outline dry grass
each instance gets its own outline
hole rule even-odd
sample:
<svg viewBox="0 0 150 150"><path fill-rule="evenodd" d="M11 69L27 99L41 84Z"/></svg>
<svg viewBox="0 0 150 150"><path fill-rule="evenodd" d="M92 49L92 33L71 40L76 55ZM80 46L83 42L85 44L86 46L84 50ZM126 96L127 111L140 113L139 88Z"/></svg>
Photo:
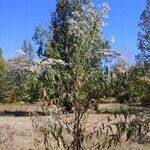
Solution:
<svg viewBox="0 0 150 150"><path fill-rule="evenodd" d="M17 104L14 103L10 104L6 104L0 103L0 112L5 111L29 111L40 110L40 109L39 105L41 105L37 103L36 105L34 104L35 105L29 104L23 104L15 103Z"/></svg>
<svg viewBox="0 0 150 150"><path fill-rule="evenodd" d="M6 144L12 148L9 148L9 147L5 150L28 150L35 149L34 146L34 134L32 129L32 125L31 121L29 117L17 117L11 116L7 117L0 117L0 127L6 128L6 130L9 126L9 132L7 132L3 130L3 132L2 134L7 137L10 136L9 142ZM150 150L150 145L145 145L134 143L126 142L119 145L116 147L111 147L110 150ZM14 105L8 104L6 105L0 105L0 111L8 110L15 111L20 110L32 111L38 107L34 105ZM98 123L100 124L105 121L100 119L107 117L107 114L90 114L89 117L88 121L88 125L89 125L100 120L102 120ZM100 106L102 107L106 107L105 104L104 106ZM112 107L110 104L109 107ZM9 135L13 135L11 136ZM40 149L42 150L42 148Z"/></svg>

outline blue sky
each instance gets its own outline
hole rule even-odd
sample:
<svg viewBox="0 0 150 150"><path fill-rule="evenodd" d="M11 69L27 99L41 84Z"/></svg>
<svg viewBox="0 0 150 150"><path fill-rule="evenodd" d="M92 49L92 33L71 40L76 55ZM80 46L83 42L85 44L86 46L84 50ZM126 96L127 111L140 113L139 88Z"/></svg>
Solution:
<svg viewBox="0 0 150 150"><path fill-rule="evenodd" d="M47 26L50 20L50 16L51 12L55 10L55 0L0 0L0 46L4 51L4 57L7 58L12 57L16 55L16 50L20 48L24 40L28 40L32 41L31 39L34 33L35 27L39 25ZM134 62L134 57L137 52L137 37L138 29L137 25L139 22L140 15L142 11L145 7L145 0L92 0L97 5L103 2L108 2L111 9L109 13L109 17L107 20L109 26L104 28L104 37L109 38L112 34L115 38L116 42L112 47L113 48L119 50L123 53L127 60L130 64Z"/></svg>

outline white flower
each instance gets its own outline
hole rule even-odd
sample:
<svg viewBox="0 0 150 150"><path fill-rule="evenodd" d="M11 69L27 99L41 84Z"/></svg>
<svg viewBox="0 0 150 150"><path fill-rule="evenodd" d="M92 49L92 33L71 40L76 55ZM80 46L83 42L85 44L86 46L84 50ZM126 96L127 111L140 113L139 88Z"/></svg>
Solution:
<svg viewBox="0 0 150 150"><path fill-rule="evenodd" d="M110 56L114 57L122 55L121 54L121 53L116 51L112 51L109 49L102 49L101 53L105 56Z"/></svg>
<svg viewBox="0 0 150 150"><path fill-rule="evenodd" d="M75 20L71 18L71 19L68 20L68 23L71 24L75 24L77 22Z"/></svg>
<svg viewBox="0 0 150 150"><path fill-rule="evenodd" d="M62 65L66 65L66 63L60 59L54 61Z"/></svg>
<svg viewBox="0 0 150 150"><path fill-rule="evenodd" d="M113 54L110 50L106 49L102 49L102 52L101 53L106 56L113 56Z"/></svg>
<svg viewBox="0 0 150 150"><path fill-rule="evenodd" d="M81 15L79 11L74 11L76 12L72 12L72 15L76 17L81 17Z"/></svg>
<svg viewBox="0 0 150 150"><path fill-rule="evenodd" d="M108 3L104 2L102 3L102 7L108 10L110 10L110 7Z"/></svg>
<svg viewBox="0 0 150 150"><path fill-rule="evenodd" d="M108 23L107 23L103 21L101 21L100 25L101 27L108 26Z"/></svg>
<svg viewBox="0 0 150 150"><path fill-rule="evenodd" d="M110 7L108 3L103 3L102 5L101 16L107 18L108 18L108 12L110 9Z"/></svg>
<svg viewBox="0 0 150 150"><path fill-rule="evenodd" d="M41 61L40 65L46 65L44 66L48 65L46 66L51 65L58 64L62 65L66 65L66 64L63 60L59 59L47 58L49 59L45 59Z"/></svg>
<svg viewBox="0 0 150 150"><path fill-rule="evenodd" d="M113 43L115 43L116 42L114 37L113 34L110 38L110 42Z"/></svg>
<svg viewBox="0 0 150 150"><path fill-rule="evenodd" d="M41 72L41 66L36 64L32 66L32 68L31 66L29 70L33 73L40 74Z"/></svg>
<svg viewBox="0 0 150 150"><path fill-rule="evenodd" d="M17 50L17 54L22 56L26 56L26 54L22 49L18 49L20 50Z"/></svg>

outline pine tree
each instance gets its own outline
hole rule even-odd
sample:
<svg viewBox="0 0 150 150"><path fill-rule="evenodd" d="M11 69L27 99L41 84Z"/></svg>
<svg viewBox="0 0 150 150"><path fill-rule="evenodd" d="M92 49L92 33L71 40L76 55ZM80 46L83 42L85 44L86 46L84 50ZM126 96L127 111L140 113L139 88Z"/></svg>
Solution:
<svg viewBox="0 0 150 150"><path fill-rule="evenodd" d="M70 18L70 7L69 0L57 0L56 8L56 12L53 14L52 19L51 25L50 25L52 29L53 34L52 39L49 43L52 46L48 47L51 49L47 49L46 56L49 57L60 58L66 62L68 62L69 56L68 57L67 47L68 35L67 37L68 27L68 18ZM60 41L62 42L59 42Z"/></svg>

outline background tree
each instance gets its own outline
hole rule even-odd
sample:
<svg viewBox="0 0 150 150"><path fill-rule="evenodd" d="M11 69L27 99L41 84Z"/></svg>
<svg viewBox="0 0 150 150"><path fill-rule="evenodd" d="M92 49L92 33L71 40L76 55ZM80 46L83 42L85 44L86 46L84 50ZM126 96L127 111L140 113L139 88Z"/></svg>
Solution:
<svg viewBox="0 0 150 150"><path fill-rule="evenodd" d="M120 57L117 62L113 64L111 68L110 79L109 85L110 87L110 91L113 91L109 93L113 94L112 95L112 97L118 98L117 99L117 101L120 102L124 102L129 100L128 88L129 84L128 74L129 68L124 58ZM110 96L111 98L111 95L109 95Z"/></svg>
<svg viewBox="0 0 150 150"><path fill-rule="evenodd" d="M2 49L0 47L0 102L10 102L11 100L11 96L10 96L13 91L12 90L10 83L10 79L8 74L6 62L3 57L2 53Z"/></svg>
<svg viewBox="0 0 150 150"><path fill-rule="evenodd" d="M22 46L21 49L25 54L24 56L27 60L29 66L31 66L33 64L34 58L34 50L32 44L30 42L24 41Z"/></svg>
<svg viewBox="0 0 150 150"><path fill-rule="evenodd" d="M2 73L5 69L5 64L2 52L2 49L0 47L0 71L1 75Z"/></svg>
<svg viewBox="0 0 150 150"><path fill-rule="evenodd" d="M140 52L136 57L137 62L135 67L132 67L132 71L130 72L136 72L136 81L132 82L134 84L132 84L133 86L131 87L136 87L133 93L135 94L136 92L137 97L141 97L139 98L143 100L143 103L150 103L149 98L150 100L150 96L147 91L148 91L150 84L149 79L150 81L150 1L148 0L146 0L146 7L143 11L140 17L140 21L139 26L141 30L139 31L138 36L138 48L140 51Z"/></svg>
<svg viewBox="0 0 150 150"><path fill-rule="evenodd" d="M38 45L38 48L37 53L39 57L40 58L44 56L47 49L47 42L49 38L50 35L51 34L46 31L40 26L38 26L38 28L37 26L34 34L32 38L34 42Z"/></svg>
<svg viewBox="0 0 150 150"><path fill-rule="evenodd" d="M137 62L141 67L144 67L143 71L145 71L142 73L147 74L149 74L150 60L150 1L148 0L146 0L146 6L145 10L143 10L142 14L141 14L139 26L141 30L139 31L138 36L138 47L140 51L140 53L136 56Z"/></svg>

